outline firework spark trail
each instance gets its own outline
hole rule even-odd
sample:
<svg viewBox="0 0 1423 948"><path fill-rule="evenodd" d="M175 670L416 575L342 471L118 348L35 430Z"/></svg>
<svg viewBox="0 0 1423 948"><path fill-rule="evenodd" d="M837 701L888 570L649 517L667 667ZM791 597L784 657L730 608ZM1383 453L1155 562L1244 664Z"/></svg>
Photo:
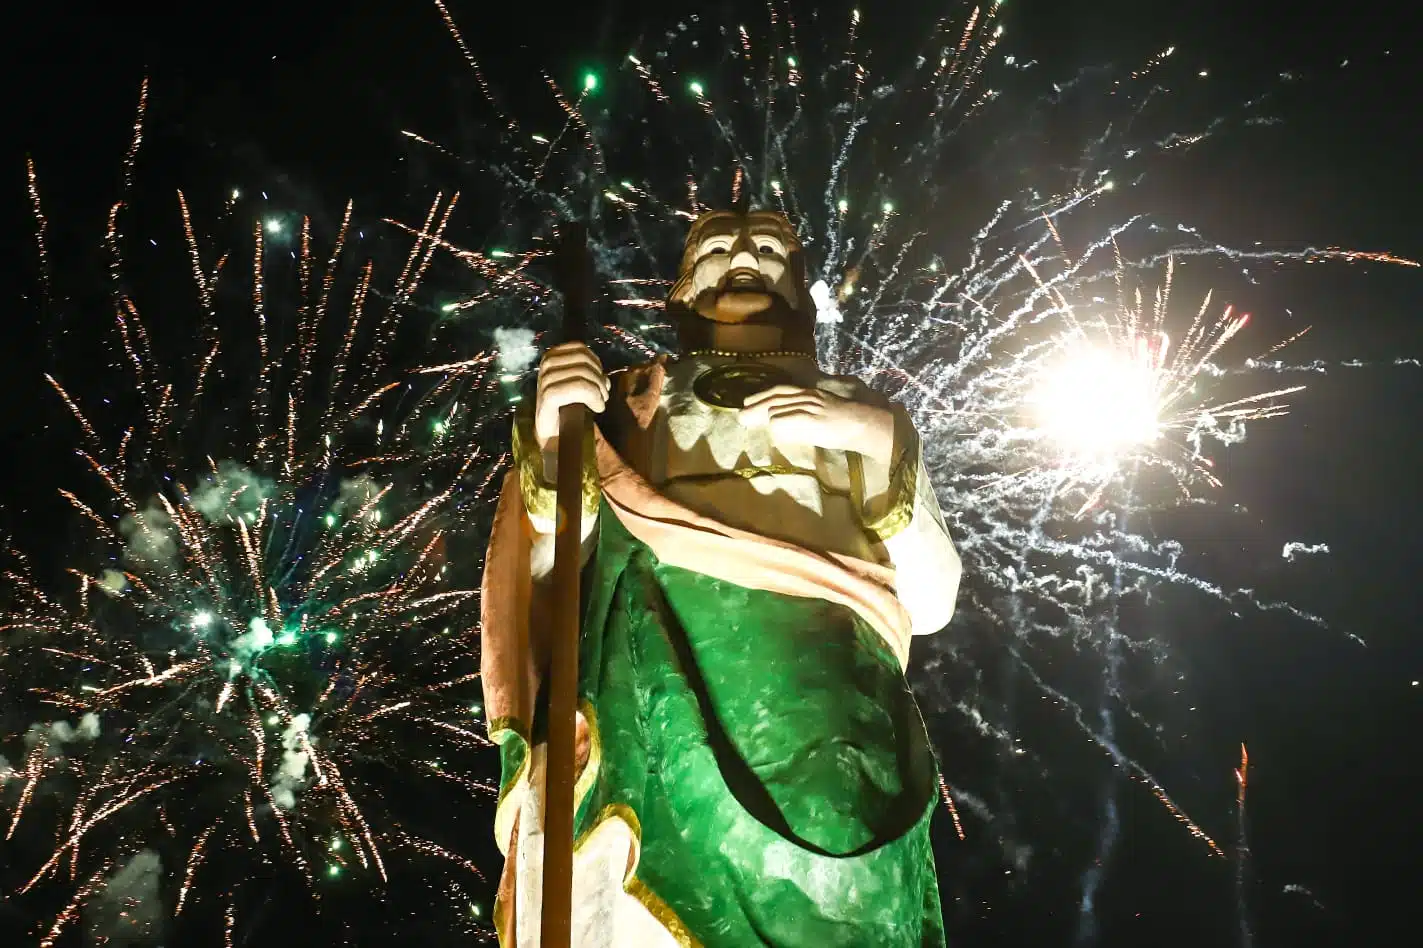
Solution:
<svg viewBox="0 0 1423 948"><path fill-rule="evenodd" d="M30 198L32 212L35 224L35 237L38 254L39 270L43 303L47 307L51 298L50 265L46 237L48 222L43 212L33 157L26 155L27 192Z"/></svg>
<svg viewBox="0 0 1423 948"><path fill-rule="evenodd" d="M128 150L124 158L122 166L123 170L122 189L126 196L132 189L135 166L143 140L144 124L147 112L149 88L149 77L145 76L141 83L136 116L132 127L133 133Z"/></svg>
<svg viewBox="0 0 1423 948"><path fill-rule="evenodd" d="M1214 856L1224 855L1219 845L1174 802L1160 783L1140 764L1123 753L1111 735L1093 728L1086 720L1086 713L1082 707L1042 679L1036 670L1022 655L1015 652L1013 656L1022 670L1034 681L1044 694L1056 700L1072 717L1079 730L1101 748L1112 759L1113 763L1134 778L1142 782L1175 819L1184 826L1191 835L1203 842Z"/></svg>
<svg viewBox="0 0 1423 948"><path fill-rule="evenodd" d="M511 132L517 132L518 126L515 120L501 110L482 70L448 10L443 0L434 0L447 29L458 46L466 63L474 75L488 103Z"/></svg>
<svg viewBox="0 0 1423 948"><path fill-rule="evenodd" d="M627 55L617 112L599 118L586 90L576 109L554 88L565 129L530 163L520 141L488 169L509 186L510 217L529 222L520 259L536 254L547 222L575 215L589 220L595 260L621 299L601 338L618 357L641 359L671 347L670 327L640 322L660 301L640 295L675 268L687 219L733 187L789 214L805 246L808 281L827 290L817 338L822 365L862 377L906 405L920 430L925 463L964 562L966 589L959 622L994 627L1012 668L1216 856L1221 849L1126 746L1157 742L1148 714L1125 701L1128 654L1166 661L1170 647L1101 621L1121 602L1172 585L1235 609L1248 605L1323 626L1323 620L1294 605L1188 571L1180 542L1127 529L1127 515L1156 507L1207 502L1223 488L1210 452L1244 439L1250 424L1284 415L1299 386L1241 385L1262 374L1319 373L1350 362L1289 363L1280 357L1299 332L1245 354L1246 317L1214 300L1206 281L1226 277L1228 293L1257 283L1256 268L1325 263L1418 266L1386 252L1315 246L1241 249L1142 209L1135 185L1158 159L1259 121L1259 98L1193 128L1135 133L1172 113L1171 87L1188 81L1170 47L1133 70L1086 70L1030 99L997 96L998 78L1026 75L1006 50L997 1L938 21L918 59L898 53L888 82L877 77L858 19L819 46L796 39L787 5L772 2L764 25L684 26ZM955 711L972 734L1046 763L1051 753L1014 734L1008 698L975 687L965 695L920 681L926 704ZM1055 110L1088 100L1103 124L1068 168L1025 168L1018 147L1039 137ZM440 245L473 272L479 287L451 309L465 317L540 298L536 281L498 283L490 257L449 240ZM1002 166L1007 184L970 228L948 169L956 152L974 153L976 166ZM1064 684L1042 645L1061 642L1099 670L1100 694L1081 695ZM957 817L995 822L986 793L961 774L945 797L958 833L975 836ZM1114 838L1118 787L1106 785L1098 851ZM584 151L553 150L575 119L585 133ZM975 681L979 656L955 651L956 680ZM478 374L487 366L449 359L438 372ZM1091 923L1091 884L1084 884L1083 924ZM1184 293L1199 304L1179 314L1174 301ZM646 142L657 141L656 161L646 159Z"/></svg>
<svg viewBox="0 0 1423 948"><path fill-rule="evenodd" d="M1237 784L1237 841L1235 855L1235 894L1238 931L1240 948L1250 948L1253 944L1253 933L1250 926L1246 893L1246 886L1249 857L1246 810L1246 798L1248 775L1248 752L1243 742L1240 746L1240 763L1235 772Z"/></svg>
<svg viewBox="0 0 1423 948"><path fill-rule="evenodd" d="M52 948L69 924L77 919L84 904L95 894L103 888L104 880L113 869L113 864L106 863L93 873L83 885L77 887L72 898L56 917L52 925L39 942L40 948Z"/></svg>
<svg viewBox="0 0 1423 948"><path fill-rule="evenodd" d="M1096 898L1108 870L1120 833L1119 799L1120 783L1115 774L1109 774L1103 781L1101 811L1095 857L1083 875L1082 892L1079 903L1076 945L1088 945L1096 942L1098 933L1096 910ZM1104 681L1099 698L1099 721L1104 746L1113 746L1117 740L1116 718L1113 712L1114 704L1122 693L1123 646L1121 637L1116 631L1120 616L1117 608L1123 585L1123 571L1119 568L1112 572L1113 599L1105 619L1110 627L1106 636ZM1131 506L1129 496L1127 506Z"/></svg>
<svg viewBox="0 0 1423 948"><path fill-rule="evenodd" d="M145 417L113 437L84 412L86 383L71 389L54 373L45 377L71 415L94 483L60 491L94 541L67 571L74 588L49 588L34 576L22 552L6 542L0 652L7 716L32 703L52 718L22 735L0 734L0 747L21 764L0 783L0 804L15 860L41 842L20 893L63 887L70 896L42 943L56 941L136 850L153 848L182 868L165 903L196 933L222 913L212 894L234 901L245 885L289 871L306 878L316 908L325 885L356 885L378 891L395 878L431 877L460 929L486 936L468 918L479 868L443 839L426 839L400 808L410 780L430 779L464 797L493 798L480 751L489 746L472 711L478 663L471 638L446 632L474 626L478 589L460 585L447 559L447 537L474 532L485 507L464 502L466 483L479 495L506 462L501 453L470 452L429 432L461 412L497 417L508 408L480 405L485 388L458 385L386 354L412 304L445 222L435 220L390 290L376 292L371 261L355 267L349 294L337 266L351 221L349 205L324 275L311 272L310 225L303 225L296 326L277 316L282 270L262 246L278 238L253 229L254 269L246 294L218 292L225 254L208 266L187 195L178 195L179 266L192 276L201 324L195 357L171 366L158 357L127 288L116 300L117 383L136 393ZM225 378L256 377L244 424L234 424L227 403L204 392L222 352L235 360ZM108 283L123 286L117 217L110 214ZM56 714L80 718L85 739L60 746L34 733L72 734L75 728ZM222 923L228 943L246 937L230 900ZM438 775L410 766L410 755L451 760ZM396 414L379 397L398 388L408 393ZM384 450L397 464L369 456L372 431ZM267 404L287 407L281 422L268 421ZM170 407L185 399L194 407L187 418Z"/></svg>
<svg viewBox="0 0 1423 948"><path fill-rule="evenodd" d="M941 774L938 779L942 799L950 814L957 837L962 842L965 838L962 823L951 790Z"/></svg>

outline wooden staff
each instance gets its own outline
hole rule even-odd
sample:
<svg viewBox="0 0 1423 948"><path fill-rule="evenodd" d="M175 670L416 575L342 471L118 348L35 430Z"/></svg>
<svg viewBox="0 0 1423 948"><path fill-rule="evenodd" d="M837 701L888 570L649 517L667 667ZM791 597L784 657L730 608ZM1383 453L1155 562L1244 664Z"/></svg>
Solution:
<svg viewBox="0 0 1423 948"><path fill-rule="evenodd" d="M541 948L570 948L571 936L576 714L581 610L581 523L585 433L589 422L587 406L576 404L560 408L556 481L557 513L552 581L547 760L546 770ZM583 341L586 333L590 288L586 227L579 222L562 225L555 259L564 306L563 341Z"/></svg>

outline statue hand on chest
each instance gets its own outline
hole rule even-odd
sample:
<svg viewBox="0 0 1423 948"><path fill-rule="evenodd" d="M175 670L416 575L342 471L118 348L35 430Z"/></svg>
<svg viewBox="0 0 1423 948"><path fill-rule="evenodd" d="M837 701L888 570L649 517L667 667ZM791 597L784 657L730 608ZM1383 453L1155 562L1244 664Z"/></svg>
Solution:
<svg viewBox="0 0 1423 948"><path fill-rule="evenodd" d="M856 452L887 464L893 451L894 425L892 412L884 408L847 399L821 389L782 384L775 385L747 397L739 415L741 423L749 427L766 426L775 442L808 444L824 449Z"/></svg>

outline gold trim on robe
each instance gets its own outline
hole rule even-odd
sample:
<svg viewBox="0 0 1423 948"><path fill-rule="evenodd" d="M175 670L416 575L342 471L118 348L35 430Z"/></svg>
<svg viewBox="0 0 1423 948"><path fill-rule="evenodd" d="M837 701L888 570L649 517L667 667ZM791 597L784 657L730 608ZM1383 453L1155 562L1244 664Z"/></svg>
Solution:
<svg viewBox="0 0 1423 948"><path fill-rule="evenodd" d="M528 411L515 412L512 450L525 508L531 518L552 523L556 521L556 486L546 481L543 455L536 440L533 418ZM582 513L585 518L595 516L598 510L600 494L594 447L593 427L589 425L584 446L584 469L582 483Z"/></svg>

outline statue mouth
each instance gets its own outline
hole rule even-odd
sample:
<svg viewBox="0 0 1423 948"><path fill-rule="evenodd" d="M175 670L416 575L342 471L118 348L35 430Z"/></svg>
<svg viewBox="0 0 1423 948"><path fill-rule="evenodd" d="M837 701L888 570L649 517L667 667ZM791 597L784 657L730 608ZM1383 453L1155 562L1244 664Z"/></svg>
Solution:
<svg viewBox="0 0 1423 948"><path fill-rule="evenodd" d="M750 322L778 322L783 318L784 303L765 275L755 268L742 266L730 269L712 286L699 295L691 308L702 317L716 323L735 324Z"/></svg>
<svg viewBox="0 0 1423 948"><path fill-rule="evenodd" d="M728 271L722 279L720 290L725 291L748 291L767 292L767 287L761 272L750 268L740 267Z"/></svg>

